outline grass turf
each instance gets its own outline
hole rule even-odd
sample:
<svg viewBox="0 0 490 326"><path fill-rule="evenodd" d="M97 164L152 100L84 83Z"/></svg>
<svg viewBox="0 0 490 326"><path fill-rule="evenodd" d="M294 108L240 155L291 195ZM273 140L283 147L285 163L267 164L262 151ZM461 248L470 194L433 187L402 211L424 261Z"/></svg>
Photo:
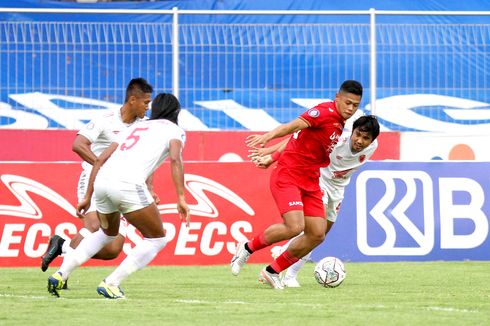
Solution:
<svg viewBox="0 0 490 326"><path fill-rule="evenodd" d="M83 267L76 270L69 280L69 290L62 291L62 298L52 297L46 290L47 278L55 269L42 273L39 268L0 268L0 325L93 325L97 324L126 325L338 325L488 325L490 321L490 289L489 282L490 262L403 262L399 263L346 263L347 277L343 284L336 288L323 288L317 284L312 274L314 264L307 264L298 277L302 287L297 289L273 290L258 283L257 277L262 265L246 265L238 277L231 276L228 266L152 266L135 273L121 286L128 300L110 300L99 296L95 290L99 282L114 269L105 267Z"/></svg>

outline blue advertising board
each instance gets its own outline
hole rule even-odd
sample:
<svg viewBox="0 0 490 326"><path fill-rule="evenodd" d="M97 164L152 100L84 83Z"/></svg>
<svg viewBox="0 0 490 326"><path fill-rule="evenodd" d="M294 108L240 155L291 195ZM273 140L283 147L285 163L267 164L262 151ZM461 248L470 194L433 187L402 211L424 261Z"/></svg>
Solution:
<svg viewBox="0 0 490 326"><path fill-rule="evenodd" d="M435 162L417 163L395 162L368 162L359 172L354 175L346 189L345 196L337 221L323 243L313 251L312 259L316 261L326 256L335 256L348 261L423 261L446 260L490 260L489 220L490 216L490 162Z"/></svg>

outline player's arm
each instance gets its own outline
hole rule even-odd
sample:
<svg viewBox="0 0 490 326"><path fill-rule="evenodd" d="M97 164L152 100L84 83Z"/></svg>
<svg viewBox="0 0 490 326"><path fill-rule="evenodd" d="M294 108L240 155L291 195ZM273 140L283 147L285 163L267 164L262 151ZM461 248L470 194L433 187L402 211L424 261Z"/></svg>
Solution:
<svg viewBox="0 0 490 326"><path fill-rule="evenodd" d="M86 211L90 206L91 199L94 189L94 181L98 172L100 168L110 157L117 148L119 143L113 142L110 146L103 151L100 156L95 159L91 173L89 179L87 190L84 198L77 206L77 215L83 218Z"/></svg>
<svg viewBox="0 0 490 326"><path fill-rule="evenodd" d="M296 118L288 123L282 124L270 131L262 135L251 135L247 137L246 142L247 147L264 147L270 140L288 135L300 130L310 127L307 121L301 118Z"/></svg>
<svg viewBox="0 0 490 326"><path fill-rule="evenodd" d="M147 187L150 193L154 199L155 203L158 205L160 202L160 200L158 196L154 191L153 181L154 177L154 173L152 173L147 179L146 181Z"/></svg>
<svg viewBox="0 0 490 326"><path fill-rule="evenodd" d="M79 134L78 134L73 142L72 146L72 150L76 153L85 161L92 165L93 165L97 157L96 156L92 151L91 148L91 141L84 136Z"/></svg>
<svg viewBox="0 0 490 326"><path fill-rule="evenodd" d="M185 220L187 226L189 226L190 218L189 209L185 200L184 185L184 170L183 166L182 153L183 143L179 140L175 139L171 139L169 146L169 156L172 179L176 190L178 199L177 202L177 208L181 221Z"/></svg>
<svg viewBox="0 0 490 326"><path fill-rule="evenodd" d="M253 148L249 150L249 156L251 160L257 167L265 169L269 167L273 162L277 161L282 152L286 146L290 138L287 138L272 146L263 148Z"/></svg>

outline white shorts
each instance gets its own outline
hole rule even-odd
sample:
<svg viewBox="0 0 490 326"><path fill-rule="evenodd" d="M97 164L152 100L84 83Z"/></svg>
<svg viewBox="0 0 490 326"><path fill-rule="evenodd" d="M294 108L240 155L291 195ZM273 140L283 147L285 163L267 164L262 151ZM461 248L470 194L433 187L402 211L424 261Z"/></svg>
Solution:
<svg viewBox="0 0 490 326"><path fill-rule="evenodd" d="M340 199L333 199L334 195L333 197L329 192L328 188L324 187L321 187L322 193L322 199L324 206L326 210L326 216L327 220L332 222L335 223L337 218L338 213L343 199L343 197Z"/></svg>
<svg viewBox="0 0 490 326"><path fill-rule="evenodd" d="M88 183L91 171L92 170L83 170L80 176L78 183L77 190L77 194L78 202L81 202L85 197L86 192L88 187ZM95 200L95 196L93 195L91 199L91 204L87 212L92 212L96 211Z"/></svg>
<svg viewBox="0 0 490 326"><path fill-rule="evenodd" d="M146 207L155 202L147 187L146 183L137 184L102 178L98 176L94 184L94 194L97 211L104 214L112 213L118 211L124 214L132 212Z"/></svg>

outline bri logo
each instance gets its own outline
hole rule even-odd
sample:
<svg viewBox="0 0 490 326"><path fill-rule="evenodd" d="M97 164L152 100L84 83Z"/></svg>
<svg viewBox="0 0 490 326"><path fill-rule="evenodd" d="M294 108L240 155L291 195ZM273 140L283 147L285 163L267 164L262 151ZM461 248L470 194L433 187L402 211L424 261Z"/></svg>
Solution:
<svg viewBox="0 0 490 326"><path fill-rule="evenodd" d="M292 201L288 203L290 207L291 206L303 206L303 203L300 201Z"/></svg>
<svg viewBox="0 0 490 326"><path fill-rule="evenodd" d="M359 249L363 254L373 256L425 256L434 250L457 249L470 249L480 247L486 240L489 233L489 224L485 207L485 181L467 177L439 176L432 178L427 171L417 170L368 170L360 173L356 180L357 230L357 242Z"/></svg>

